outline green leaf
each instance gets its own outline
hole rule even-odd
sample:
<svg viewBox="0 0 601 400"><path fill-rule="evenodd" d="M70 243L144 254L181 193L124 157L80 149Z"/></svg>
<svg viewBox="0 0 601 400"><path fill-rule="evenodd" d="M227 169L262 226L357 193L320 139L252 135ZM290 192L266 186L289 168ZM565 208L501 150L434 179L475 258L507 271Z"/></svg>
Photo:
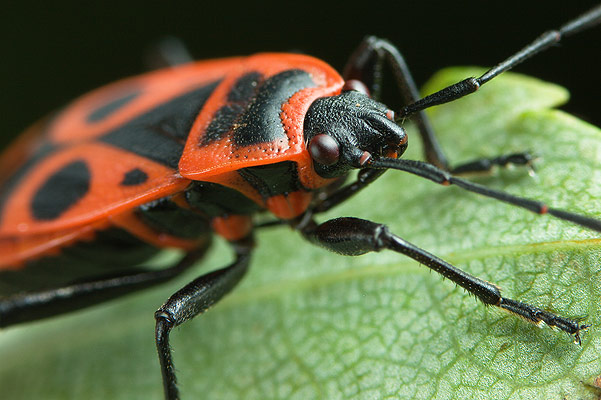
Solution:
<svg viewBox="0 0 601 400"><path fill-rule="evenodd" d="M601 374L601 252L597 233L545 216L540 216L454 188L446 188L401 172L389 172L371 187L324 217L355 216L387 223L393 231L477 276L501 285L505 295L572 317L583 317L592 327L583 333L582 346L575 345L569 335L533 325L492 307L486 307L457 287L410 259L388 252L352 258L335 255L304 242L298 234L282 226L260 232L253 267L241 286L205 315L174 330L171 341L184 399L596 399L600 393L593 380ZM163 395L153 341L153 312L171 293L197 275L230 262L232 255L227 245L219 241L199 268L174 283L71 315L3 330L0 335L0 385L3 399L159 399ZM601 217L601 133L598 129L552 108L568 99L564 89L523 76L506 74L465 99L430 110L432 119L450 159L457 163L484 156L532 149L540 158L534 178L521 168L500 170L490 175L469 178L492 187L543 201L571 211ZM470 69L452 69L441 72L426 87L426 92L479 73ZM411 129L408 159L421 157L418 134Z"/></svg>

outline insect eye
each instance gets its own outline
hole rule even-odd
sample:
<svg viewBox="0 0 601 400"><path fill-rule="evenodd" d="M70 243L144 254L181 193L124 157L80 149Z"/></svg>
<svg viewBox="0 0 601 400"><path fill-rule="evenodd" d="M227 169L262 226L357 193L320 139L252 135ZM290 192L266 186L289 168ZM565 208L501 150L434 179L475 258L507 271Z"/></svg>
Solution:
<svg viewBox="0 0 601 400"><path fill-rule="evenodd" d="M309 143L308 150L313 160L322 165L332 165L339 161L340 150L337 141L330 136L325 134L319 134L314 136Z"/></svg>

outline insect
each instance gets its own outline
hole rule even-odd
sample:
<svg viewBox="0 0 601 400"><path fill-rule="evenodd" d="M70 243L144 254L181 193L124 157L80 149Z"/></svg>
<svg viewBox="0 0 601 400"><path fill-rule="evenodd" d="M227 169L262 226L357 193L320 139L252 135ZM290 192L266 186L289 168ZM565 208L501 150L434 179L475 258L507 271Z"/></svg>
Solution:
<svg viewBox="0 0 601 400"><path fill-rule="evenodd" d="M509 154L453 166L446 158L423 110L468 95L506 70L567 36L601 22L601 7L597 7L556 30L547 33L478 78L469 78L421 99L399 50L385 40L369 37L354 52L341 76L323 61L299 54L267 54L186 64L117 82L80 98L49 119L32 127L0 157L1 184L0 199L0 281L9 282L0 300L0 326L4 327L75 310L171 280L201 260L214 233L231 242L236 260L227 267L202 275L174 294L156 311L156 340L166 399L180 398L169 342L170 330L207 310L237 285L248 270L254 245L253 231L271 224L254 224L252 216L265 211L300 232L307 240L340 254L352 256L386 249L411 257L466 289L486 304L493 305L537 324L543 323L573 335L576 342L587 325L519 301L503 297L495 285L475 277L394 234L381 224L352 217L337 218L318 224L313 217L333 208L368 186L389 169L404 171L444 185L452 185L541 214L547 214L601 232L601 221L479 185L456 175L472 172L488 172L494 165L529 165L533 157L528 153ZM383 65L390 67L404 106L397 114L379 102ZM410 117L417 123L427 162L401 159L409 141L401 122ZM143 263L163 248L178 248L186 254L174 265L158 270L143 268ZM349 184L342 181L351 170L360 170L356 179Z"/></svg>

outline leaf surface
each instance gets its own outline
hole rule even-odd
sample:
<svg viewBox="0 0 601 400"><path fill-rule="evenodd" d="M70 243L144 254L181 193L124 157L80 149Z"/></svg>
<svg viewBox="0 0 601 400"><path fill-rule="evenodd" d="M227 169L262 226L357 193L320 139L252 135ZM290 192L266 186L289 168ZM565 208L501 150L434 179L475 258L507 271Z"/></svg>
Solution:
<svg viewBox="0 0 601 400"><path fill-rule="evenodd" d="M593 382L601 373L601 255L598 234L546 216L542 217L456 188L443 187L407 174L392 171L354 198L322 217L355 216L389 224L392 231L477 276L500 285L505 295L572 317L583 317L593 326L583 333L582 347L575 345L567 334L535 326L492 307L486 307L455 286L412 260L387 251L353 258L335 255L304 242L298 234L283 226L260 232L252 268L240 287L203 316L173 331L172 343L183 399L596 399L601 393ZM67 316L0 331L0 387L6 399L159 399L163 395L153 341L153 313L172 292L196 276L232 261L228 246L218 241L202 265L176 282ZM568 100L566 90L525 76L506 74L465 99L430 110L431 119L452 162L459 163L479 157L529 150L540 156L534 178L521 168L499 170L490 175L469 177L474 181L586 215L601 217L601 130L551 108ZM441 71L426 86L426 93L480 72L465 68ZM420 158L421 151L418 134L412 128L407 158Z"/></svg>

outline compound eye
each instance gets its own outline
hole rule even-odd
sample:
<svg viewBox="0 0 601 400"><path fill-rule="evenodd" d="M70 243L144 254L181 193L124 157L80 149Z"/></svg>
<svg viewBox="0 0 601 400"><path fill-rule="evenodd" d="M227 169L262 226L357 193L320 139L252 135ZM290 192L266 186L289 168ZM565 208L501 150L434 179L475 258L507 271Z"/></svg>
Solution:
<svg viewBox="0 0 601 400"><path fill-rule="evenodd" d="M330 136L325 134L318 134L313 137L309 143L308 150L313 160L320 164L328 166L337 163L339 159L340 151L337 141Z"/></svg>

